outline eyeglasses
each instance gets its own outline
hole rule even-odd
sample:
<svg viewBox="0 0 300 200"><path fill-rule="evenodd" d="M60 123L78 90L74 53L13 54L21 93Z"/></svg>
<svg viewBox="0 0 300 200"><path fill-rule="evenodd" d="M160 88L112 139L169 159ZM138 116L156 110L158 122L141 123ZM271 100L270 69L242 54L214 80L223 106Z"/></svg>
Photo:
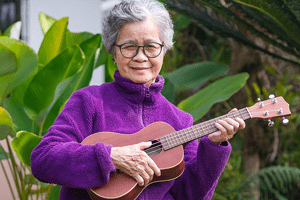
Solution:
<svg viewBox="0 0 300 200"><path fill-rule="evenodd" d="M120 45L114 44L114 45L119 47L122 55L127 58L131 58L135 57L138 53L140 47L142 47L145 55L150 58L154 58L160 55L162 48L165 45L154 42L149 42L151 43L148 43L143 46L139 46L133 43L125 43Z"/></svg>

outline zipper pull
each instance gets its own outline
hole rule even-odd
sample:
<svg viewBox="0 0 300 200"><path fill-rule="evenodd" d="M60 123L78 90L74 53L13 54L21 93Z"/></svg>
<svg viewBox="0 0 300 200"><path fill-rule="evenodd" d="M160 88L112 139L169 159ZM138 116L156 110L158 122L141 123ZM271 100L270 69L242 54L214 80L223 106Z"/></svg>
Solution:
<svg viewBox="0 0 300 200"><path fill-rule="evenodd" d="M148 87L146 89L146 97L149 98L151 97L150 91Z"/></svg>

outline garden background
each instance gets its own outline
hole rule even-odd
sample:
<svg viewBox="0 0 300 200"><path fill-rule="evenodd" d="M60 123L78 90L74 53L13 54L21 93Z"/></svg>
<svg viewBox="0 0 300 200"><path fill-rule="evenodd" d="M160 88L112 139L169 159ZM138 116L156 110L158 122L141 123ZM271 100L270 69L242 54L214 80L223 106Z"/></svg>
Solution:
<svg viewBox="0 0 300 200"><path fill-rule="evenodd" d="M299 109L299 98L300 4L300 0L232 0L164 0L166 5L172 16L175 26L174 48L166 54L161 74L165 77L166 83L162 93L177 106L193 115L195 124L226 114L233 106L239 109L255 104L258 97L262 100L268 99L269 95L283 96L290 107L292 114L289 118L289 125L282 125L281 118L274 119L274 127L268 127L268 121L257 119L248 120L246 129L238 132L234 138L230 140L233 148L229 161L219 181L213 199L296 199L300 194L300 149L299 124L300 118L297 114ZM74 32L67 25L72 19L67 17L57 18L41 12L38 16L42 32L44 36L39 48L35 50L20 39L22 22L15 23L1 31L0 42L0 159L1 169L7 179L7 183L12 199L57 199L59 187L39 182L30 174L30 153L39 142L63 107L65 103L73 92L89 85L94 71L102 68L105 82L113 81L113 73L116 67L103 47L100 34L87 32Z"/></svg>

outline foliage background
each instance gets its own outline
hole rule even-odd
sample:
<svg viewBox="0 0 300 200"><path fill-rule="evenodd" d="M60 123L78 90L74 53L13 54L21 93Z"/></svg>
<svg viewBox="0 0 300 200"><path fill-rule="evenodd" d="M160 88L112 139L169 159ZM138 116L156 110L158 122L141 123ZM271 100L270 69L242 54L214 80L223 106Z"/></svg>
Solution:
<svg viewBox="0 0 300 200"><path fill-rule="evenodd" d="M284 97L291 107L292 114L289 126L282 126L279 119L275 120L275 127L267 128L267 122L252 120L247 123L247 129L239 132L231 141L233 151L215 192L213 199L295 199L299 194L299 164L299 145L300 139L298 135L300 117L296 114L299 110L299 48L299 1L286 0L264 1L246 0L242 1L186 0L165 0L166 4L171 13L175 26L175 44L173 49L167 53L161 73L167 81L163 93L168 99L180 108L194 114L195 124L227 113L233 107L241 108L253 105L257 98L266 99L270 93ZM102 64L105 64L106 82L113 81L113 73L116 68L110 57L102 47L101 36L88 33L72 33L67 28L68 18L57 20L41 13L40 20L45 37L40 50L36 55L21 41L15 41L8 38L11 31L18 28L17 23L6 31L0 39L1 62L0 84L1 104L0 139L6 139L9 149L9 153L0 147L0 161L5 159L10 160L10 168L18 194L11 194L24 200L33 195L47 199L56 199L59 188L36 181L30 173L30 152L49 128L72 92L88 85L93 70ZM20 52L31 52L31 61L19 61L23 57L5 43L13 44L21 49ZM18 165L12 153L14 149L22 163ZM220 96L211 95L211 89L218 89ZM26 78L20 69L30 69ZM45 91L50 92L52 97L45 99ZM232 81L225 85L221 83L231 77ZM9 144L7 137L14 137L13 143ZM68 57L67 62L62 62L61 57ZM190 105L198 105L193 110ZM56 77L55 81L48 78Z"/></svg>

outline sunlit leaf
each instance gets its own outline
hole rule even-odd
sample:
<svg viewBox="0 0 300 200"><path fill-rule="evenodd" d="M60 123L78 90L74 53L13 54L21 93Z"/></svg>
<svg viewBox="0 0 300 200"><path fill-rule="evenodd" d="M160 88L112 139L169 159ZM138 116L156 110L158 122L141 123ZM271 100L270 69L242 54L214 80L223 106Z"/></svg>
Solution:
<svg viewBox="0 0 300 200"><path fill-rule="evenodd" d="M14 39L19 40L21 35L21 21L19 21L17 22L12 25L7 29L6 30L3 35L4 36L6 36Z"/></svg>
<svg viewBox="0 0 300 200"><path fill-rule="evenodd" d="M13 137L14 137L13 122L11 117L9 113L2 107L0 107L0 140L2 140L6 138L9 135Z"/></svg>
<svg viewBox="0 0 300 200"><path fill-rule="evenodd" d="M67 46L66 41L66 36L68 21L68 17L59 20L55 22L47 32L44 38L38 53L39 61L39 63L45 65L47 64L54 58L59 54L65 50Z"/></svg>
<svg viewBox="0 0 300 200"><path fill-rule="evenodd" d="M21 131L19 132L18 132L16 137L12 140L11 145L13 149L16 153L21 161L28 166L31 166L30 161L31 153L35 147L39 144L42 139L43 138L39 137L32 133L25 131Z"/></svg>
<svg viewBox="0 0 300 200"><path fill-rule="evenodd" d="M189 113L193 116L195 122L199 119L216 103L224 101L228 99L232 95L239 90L244 86L249 76L247 73L243 73L234 76L230 76L217 81L211 84L205 88L193 95L179 103L178 108L179 108Z"/></svg>
<svg viewBox="0 0 300 200"><path fill-rule="evenodd" d="M0 43L0 77L5 75L13 73L17 71L17 63L18 65L17 59L15 55L11 50Z"/></svg>
<svg viewBox="0 0 300 200"><path fill-rule="evenodd" d="M5 75L0 77L0 99L8 94L15 88L33 74L37 66L37 62L38 62L37 56L33 49L32 49L23 42L19 40L19 41L11 38L5 37L0 37L0 46L1 50L4 45L5 48L10 50L14 55L17 61L17 69L18 70L13 73ZM7 58L3 57L2 57L0 58L5 60L3 60L4 63ZM9 58L13 58L12 54ZM13 71L15 70L10 70Z"/></svg>
<svg viewBox="0 0 300 200"><path fill-rule="evenodd" d="M69 78L78 72L82 68L85 58L83 53L78 46L74 45L66 50L60 54L42 69L34 78L30 84L25 94L24 101L25 106L26 104L26 110L33 118L48 106L50 105L54 98L57 86L63 81Z"/></svg>
<svg viewBox="0 0 300 200"><path fill-rule="evenodd" d="M89 85L95 65L95 55L99 48L101 41L101 35L98 34L86 40L81 44L80 43L80 47L86 56L86 60L82 69L82 70L75 74L71 81L71 82L68 87L61 96L58 101L60 102L55 102L52 109L48 115L44 124L44 131L48 131L47 130L53 123L58 114L61 107L71 95L71 94L80 89Z"/></svg>
<svg viewBox="0 0 300 200"><path fill-rule="evenodd" d="M53 24L57 21L56 19L50 16L40 12L39 15L39 19L42 30L44 34L45 35Z"/></svg>
<svg viewBox="0 0 300 200"><path fill-rule="evenodd" d="M86 40L87 39L91 38L93 35L93 34L86 32L78 33L72 32L67 29L66 34L66 43L67 47L71 46L75 44L79 44ZM44 34L46 34L53 24L58 21L58 20L50 16L43 13L39 13L39 18L41 27Z"/></svg>

